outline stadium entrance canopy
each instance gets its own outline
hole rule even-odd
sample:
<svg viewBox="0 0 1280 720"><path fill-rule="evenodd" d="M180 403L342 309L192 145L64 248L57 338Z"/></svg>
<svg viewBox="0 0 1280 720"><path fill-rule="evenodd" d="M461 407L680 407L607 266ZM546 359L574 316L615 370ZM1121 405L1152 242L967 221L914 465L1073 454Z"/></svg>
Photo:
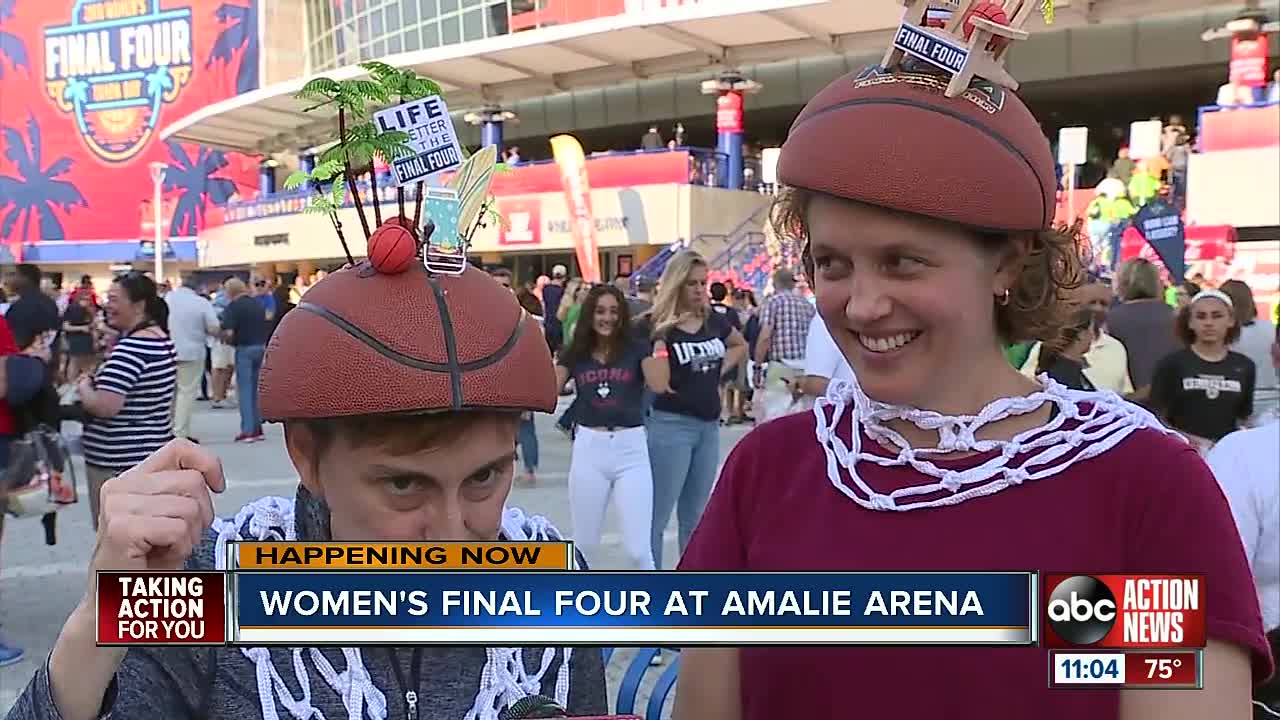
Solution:
<svg viewBox="0 0 1280 720"><path fill-rule="evenodd" d="M619 13L468 42L380 58L393 66L410 68L441 83L451 110L456 111L580 89L593 89L628 81L832 54L861 54L885 49L904 9L896 0L683 0L683 4L630 0ZM324 110L302 112L313 104L293 97L309 78L296 78L208 106L163 128L161 137L249 154L266 154L309 148L332 141L333 116ZM1059 0L1056 26L1067 27L1201 5L1190 0ZM363 69L353 65L323 74L341 80L365 76Z"/></svg>

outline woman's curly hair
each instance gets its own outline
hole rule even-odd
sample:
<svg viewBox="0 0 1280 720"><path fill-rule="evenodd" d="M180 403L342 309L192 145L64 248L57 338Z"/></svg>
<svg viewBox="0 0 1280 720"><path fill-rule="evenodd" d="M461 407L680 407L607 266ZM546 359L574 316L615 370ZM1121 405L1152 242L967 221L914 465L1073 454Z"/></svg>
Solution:
<svg viewBox="0 0 1280 720"><path fill-rule="evenodd" d="M1010 292L1009 303L996 306L997 333L1005 343L1015 343L1049 339L1057 336L1078 306L1073 293L1083 285L1088 243L1081 230L1083 224L1078 222L1072 226L1063 225L1034 233L1029 252ZM807 277L815 278L807 231L807 212L816 192L801 188L785 188L775 200L770 215L771 226L777 237L803 243L802 259ZM982 248L994 253L1004 250L1012 239L1013 234L973 229L971 233Z"/></svg>

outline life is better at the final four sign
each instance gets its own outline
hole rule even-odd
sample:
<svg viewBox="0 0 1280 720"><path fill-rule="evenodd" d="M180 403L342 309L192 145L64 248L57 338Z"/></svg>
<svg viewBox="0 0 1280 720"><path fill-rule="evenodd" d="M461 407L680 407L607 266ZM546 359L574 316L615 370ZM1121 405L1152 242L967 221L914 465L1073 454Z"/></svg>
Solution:
<svg viewBox="0 0 1280 720"><path fill-rule="evenodd" d="M412 155L394 159L391 163L397 186L403 186L458 167L463 163L463 156L457 135L444 100L439 96L429 96L374 113L373 118L380 132L401 131L409 135L408 147L413 151Z"/></svg>

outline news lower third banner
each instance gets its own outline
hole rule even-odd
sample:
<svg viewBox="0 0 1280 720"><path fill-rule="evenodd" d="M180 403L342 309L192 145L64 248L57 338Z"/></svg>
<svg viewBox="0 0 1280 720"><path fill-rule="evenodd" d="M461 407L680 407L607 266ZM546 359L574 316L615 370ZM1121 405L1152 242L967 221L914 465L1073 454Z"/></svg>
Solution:
<svg viewBox="0 0 1280 720"><path fill-rule="evenodd" d="M1036 579L1031 573L832 573L458 572L330 572L237 572L228 575L225 643L236 645L359 645L363 644L488 645L844 645L858 644L1025 645L1037 642Z"/></svg>

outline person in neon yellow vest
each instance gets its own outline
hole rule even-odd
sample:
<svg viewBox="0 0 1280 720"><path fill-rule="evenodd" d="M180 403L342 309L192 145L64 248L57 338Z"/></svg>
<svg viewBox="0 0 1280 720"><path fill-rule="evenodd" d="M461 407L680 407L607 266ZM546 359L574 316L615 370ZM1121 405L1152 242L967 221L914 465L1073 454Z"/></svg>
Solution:
<svg viewBox="0 0 1280 720"><path fill-rule="evenodd" d="M1137 165L1128 185L1128 193L1137 207L1141 207L1158 195L1161 187L1161 181L1157 170L1152 164L1150 160L1142 160Z"/></svg>
<svg viewBox="0 0 1280 720"><path fill-rule="evenodd" d="M1110 267L1114 264L1113 251L1108 240L1109 233L1116 224L1126 221L1136 213L1137 208L1129 200L1125 193L1126 189L1123 182L1114 178L1108 178L1099 183L1096 196L1090 203L1086 210L1090 240L1096 257L1101 266Z"/></svg>

